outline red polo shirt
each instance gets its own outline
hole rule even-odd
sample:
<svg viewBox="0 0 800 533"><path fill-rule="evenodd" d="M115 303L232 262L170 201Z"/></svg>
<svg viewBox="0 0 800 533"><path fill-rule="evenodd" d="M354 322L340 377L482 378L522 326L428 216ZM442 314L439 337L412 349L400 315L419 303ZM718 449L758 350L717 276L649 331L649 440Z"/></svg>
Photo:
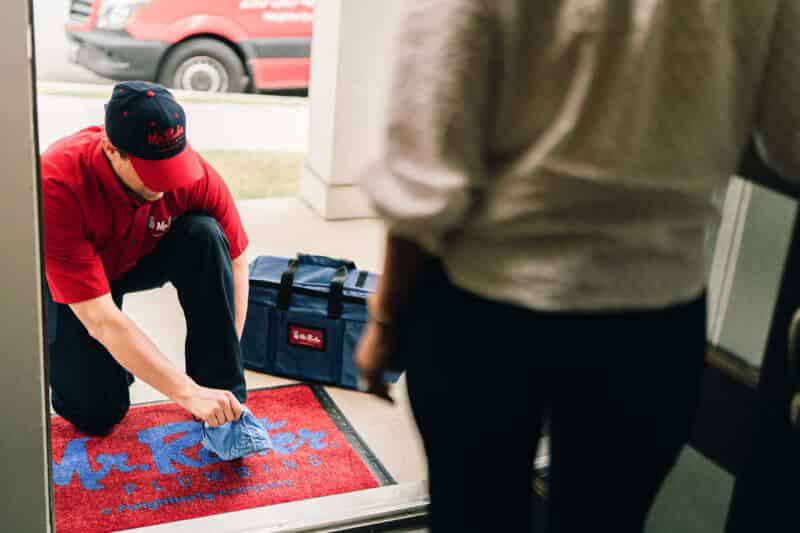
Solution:
<svg viewBox="0 0 800 533"><path fill-rule="evenodd" d="M235 259L246 249L248 240L232 197L225 183L214 169L203 159L204 177L189 187L165 193L157 202L148 202L130 193L113 171L102 149L103 128L91 127L56 142L41 157L46 275L53 300L68 304L96 298L110 292L109 281L120 279L136 265L138 260L152 251L177 217L188 211L203 211L214 217L220 224L229 240L231 257Z"/></svg>

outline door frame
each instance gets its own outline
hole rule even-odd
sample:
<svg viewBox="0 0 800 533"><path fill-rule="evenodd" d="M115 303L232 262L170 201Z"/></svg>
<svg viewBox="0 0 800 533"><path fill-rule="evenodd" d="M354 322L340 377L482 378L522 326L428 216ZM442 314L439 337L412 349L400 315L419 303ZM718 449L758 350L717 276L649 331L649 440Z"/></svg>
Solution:
<svg viewBox="0 0 800 533"><path fill-rule="evenodd" d="M796 217L792 225L790 244L783 267L779 290L772 316L753 409L753 415L747 452L737 470L737 477L728 517L726 533L735 533L762 530L767 522L770 532L796 531L796 520L794 490L800 477L800 455L797 448L800 441L790 425L789 408L794 389L788 370L788 333L792 315L800 306L800 242L800 217ZM800 199L800 187L785 179L769 168L752 145L743 159L742 172L755 181L795 200Z"/></svg>
<svg viewBox="0 0 800 533"><path fill-rule="evenodd" d="M800 217L796 217L792 224L790 242L783 266L777 298L772 313L761 369L752 368L717 347L709 346L703 389L690 445L736 478L725 533L741 533L761 530L768 516L770 531L779 532L777 524L790 524L797 517L792 515L792 483L800 473L800 456L791 449L797 442L789 423L789 404L792 392L787 370L787 335L791 317L800 304L800 277L792 273L800 272ZM738 174L755 183L795 200L800 199L800 187L781 177L764 162L755 146L751 142L742 158Z"/></svg>
<svg viewBox="0 0 800 533"><path fill-rule="evenodd" d="M10 531L52 531L53 525L50 465L49 421L47 417L48 392L46 375L43 309L43 277L40 232L40 199L36 113L34 77L33 8L30 0L11 0L4 3L4 13L0 20L0 32L5 51L0 57L0 69L5 73L3 117L7 133L0 145L0 159L4 162L5 178L0 196L0 249L4 250L3 259L3 304L0 308L0 331L5 372L0 372L0 408L3 412L3 436L0 440L0 475L7 483L4 500L3 526Z"/></svg>
<svg viewBox="0 0 800 533"><path fill-rule="evenodd" d="M44 278L40 181L33 16L33 0L7 0L0 24L0 36L6 52L0 56L2 72L15 74L6 76L3 118L10 134L0 144L0 156L5 165L6 179L0 199L0 221L6 231L0 232L0 249L13 252L3 256L3 286L4 305L0 306L0 347L5 355L4 368L14 370L0 373L0 402L4 424L0 447L0 457L14 459L0 461L0 477L8 482L0 518L8 531L55 532L50 440L48 371L45 336ZM190 531L205 530L237 532L244 531L350 531L361 527L423 521L429 506L428 488L425 480L272 506L267 509L252 509L148 527L142 531Z"/></svg>

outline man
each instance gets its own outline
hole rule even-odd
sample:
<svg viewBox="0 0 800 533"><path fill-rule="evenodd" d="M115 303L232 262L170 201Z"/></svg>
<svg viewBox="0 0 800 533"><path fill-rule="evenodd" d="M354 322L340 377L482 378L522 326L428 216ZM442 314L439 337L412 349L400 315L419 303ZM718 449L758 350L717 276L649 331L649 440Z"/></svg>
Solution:
<svg viewBox="0 0 800 533"><path fill-rule="evenodd" d="M755 133L765 158L784 176L800 176L800 79L798 75L800 3L779 1L657 0L419 0L411 6L398 42L384 157L367 176L366 189L391 229L385 267L357 359L373 393L389 397L380 376L400 349L407 358L409 397L428 455L433 532L529 531L531 467L545 412L549 414L551 453L548 531L641 533L652 502L690 434L706 352L704 238L709 221L716 215L711 194L735 172L744 148Z"/></svg>
<svg viewBox="0 0 800 533"><path fill-rule="evenodd" d="M46 270L50 296L48 337L53 408L87 434L105 434L125 416L130 404L128 388L135 375L179 404L195 417L214 427L239 418L246 391L239 341L246 313L248 286L246 249L248 240L229 190L215 170L188 146L185 112L165 88L142 81L117 84L106 107L105 127L90 127L54 143L41 157ZM187 321L186 374L175 367L122 310L124 294L163 286L168 280L175 286Z"/></svg>

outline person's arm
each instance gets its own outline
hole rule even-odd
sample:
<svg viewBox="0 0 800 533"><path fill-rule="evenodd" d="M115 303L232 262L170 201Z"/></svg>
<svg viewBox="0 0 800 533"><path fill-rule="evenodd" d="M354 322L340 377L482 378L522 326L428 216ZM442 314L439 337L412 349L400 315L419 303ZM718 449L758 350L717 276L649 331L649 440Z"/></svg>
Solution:
<svg viewBox="0 0 800 533"><path fill-rule="evenodd" d="M417 244L404 238L388 234L387 239L383 274L372 300L370 307L378 314L369 321L355 355L355 359L364 380L363 387L365 391L392 402L383 374L386 369L392 368L398 330L398 324L411 307L418 287L422 285L435 268L436 258Z"/></svg>
<svg viewBox="0 0 800 533"><path fill-rule="evenodd" d="M770 50L759 92L756 120L755 145L765 162L783 179L796 185L800 184L800 108L797 104L800 93L800 79L797 75L800 65L800 35L797 31L800 20L800 4L796 2L781 2L775 19ZM745 177L758 180L758 172Z"/></svg>
<svg viewBox="0 0 800 533"><path fill-rule="evenodd" d="M123 367L177 403L198 418L214 426L238 419L242 411L242 407L234 395L228 391L202 387L197 384L187 375L174 366L168 359L133 321L114 304L109 293L97 298L77 303L70 304L70 307L92 337L102 344Z"/></svg>
<svg viewBox="0 0 800 533"><path fill-rule="evenodd" d="M413 297L437 265L436 256L446 254L446 238L464 225L487 181L487 133L490 128L490 83L495 29L488 2L477 0L458 0L450 2L420 0L411 4L400 30L394 61L394 82L390 97L384 156L365 173L363 185L375 209L386 221L389 231L383 275L371 306L376 315L368 324L356 354L366 390L391 402L382 371L391 367L404 317L413 311Z"/></svg>
<svg viewBox="0 0 800 533"><path fill-rule="evenodd" d="M390 322L402 319L412 305L414 296L418 293L417 288L424 283L435 267L436 257L425 251L422 246L408 239L388 233L386 240L386 247L383 273L373 298L372 306L382 317Z"/></svg>
<svg viewBox="0 0 800 533"><path fill-rule="evenodd" d="M449 2L419 0L410 4L400 27L393 60L393 82L389 97L387 123L384 129L384 153L363 175L362 185L376 211L386 222L391 233L421 244L429 252L440 254L448 236L462 228L487 185L489 142L491 127L491 84L497 36L494 14L485 0L457 0Z"/></svg>
<svg viewBox="0 0 800 533"><path fill-rule="evenodd" d="M210 425L217 425L237 418L241 413L241 406L236 398L228 391L204 388L197 385L186 374L175 368L133 321L114 304L102 261L87 234L82 214L84 210L68 181L60 177L61 169L48 157L42 157L43 177L42 185L45 253L45 268L50 291L55 301L68 304L91 336L100 342L122 366Z"/></svg>
<svg viewBox="0 0 800 533"><path fill-rule="evenodd" d="M249 291L249 272L247 256L246 252L242 252L239 256L232 261L234 289L235 327L239 340L241 338L247 313Z"/></svg>

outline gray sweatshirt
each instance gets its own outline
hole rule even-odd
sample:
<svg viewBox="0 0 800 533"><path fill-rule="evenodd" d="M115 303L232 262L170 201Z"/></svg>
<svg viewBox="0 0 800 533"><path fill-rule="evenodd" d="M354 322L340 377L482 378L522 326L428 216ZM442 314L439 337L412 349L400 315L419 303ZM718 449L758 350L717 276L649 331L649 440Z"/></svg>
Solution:
<svg viewBox="0 0 800 533"><path fill-rule="evenodd" d="M695 298L705 287L704 230L716 213L710 196L735 170L743 148L755 132L767 160L784 176L800 176L800 0L414 0L403 23L396 54L384 156L366 173L364 188L395 234L411 238L441 257L454 283L481 296L543 310L590 310L659 307Z"/></svg>

